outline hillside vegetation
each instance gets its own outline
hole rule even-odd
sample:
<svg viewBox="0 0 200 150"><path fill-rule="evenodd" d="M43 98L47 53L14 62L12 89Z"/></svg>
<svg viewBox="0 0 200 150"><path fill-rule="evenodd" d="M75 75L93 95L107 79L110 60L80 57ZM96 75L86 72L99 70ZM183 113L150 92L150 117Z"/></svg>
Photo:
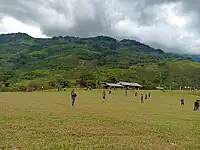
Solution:
<svg viewBox="0 0 200 150"><path fill-rule="evenodd" d="M126 39L119 41L113 38L102 36L88 38L68 37L56 37L44 39L33 38L26 34L20 33L16 34L8 34L0 35L0 79L1 91L27 91L40 90L42 85L46 89L59 87L88 86L99 87L102 82L116 82L120 80L127 81L137 82L145 86L145 88L150 89L154 88L159 85L167 88L178 89L182 86L200 87L200 83L198 80L200 77L200 64L192 61L191 59L182 57L178 55L166 53L159 49L155 49L149 46L133 40Z"/></svg>

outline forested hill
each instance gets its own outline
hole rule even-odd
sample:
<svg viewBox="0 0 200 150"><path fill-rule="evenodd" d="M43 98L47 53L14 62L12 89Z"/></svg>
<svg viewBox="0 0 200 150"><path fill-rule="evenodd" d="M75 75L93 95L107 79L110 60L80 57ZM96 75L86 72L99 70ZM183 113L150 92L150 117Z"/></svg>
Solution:
<svg viewBox="0 0 200 150"><path fill-rule="evenodd" d="M33 38L26 34L22 33L15 34L8 34L0 35L0 76L1 90L38 90L42 85L46 88L54 88L58 86L83 86L90 85L95 87L101 85L102 82L116 82L120 80L127 81L138 82L148 88L152 88L159 85L162 86L176 88L187 85L200 86L198 79L200 76L200 65L188 58L183 57L179 55L166 53L159 49L155 49L147 45L137 42L137 41L125 39L120 41L110 37L102 36L87 38L69 37L71 36L47 38L45 39Z"/></svg>

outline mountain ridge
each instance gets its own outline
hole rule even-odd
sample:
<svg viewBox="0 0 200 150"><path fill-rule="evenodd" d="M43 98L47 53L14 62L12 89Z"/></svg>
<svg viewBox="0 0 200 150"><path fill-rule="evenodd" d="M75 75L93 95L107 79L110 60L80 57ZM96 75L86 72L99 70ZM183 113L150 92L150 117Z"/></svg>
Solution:
<svg viewBox="0 0 200 150"><path fill-rule="evenodd" d="M86 40L103 39L104 41L106 40L114 42L125 43L126 45L133 46L139 45L141 47L137 47L139 51L140 50L145 50L145 48L149 50L161 52L159 53L165 53L171 55L173 55L180 58L187 58L187 59L191 58L193 61L200 62L200 56L198 55L180 54L176 53L166 52L163 50L159 48L154 48L147 44L145 44L136 40L126 38L119 40L116 39L112 37L106 36L98 36L82 38L77 37L73 36L62 36L47 38L35 38L31 36L26 33L22 33L21 32L17 33L1 34L0 35L1 36L11 36L13 38L19 37L23 37L27 39L32 39L46 41L51 40L49 39L56 40L60 40L60 42L67 40L67 41L72 42L77 42L81 40ZM0 38L0 42L2 45L2 42ZM8 42L7 40L6 42Z"/></svg>
<svg viewBox="0 0 200 150"><path fill-rule="evenodd" d="M144 47L151 49L151 50L160 51L160 53L164 53L176 55L180 57L193 57L198 56L199 58L199 55L194 55L173 53L169 52L165 52L163 49L159 48L154 48L151 46L147 44L145 44L136 40L126 38L119 40L116 39L112 37L106 36L101 35L92 37L86 37L82 38L74 36L61 36L46 38L35 38L26 33L23 33L19 32L17 33L1 34L0 33L0 37L3 36L11 36L12 38L21 37L34 39L39 40L51 40L49 39L55 40L59 40L59 38L62 42L62 39L66 39L70 41L70 42L75 41L86 40L95 39L99 39L97 40L101 39L105 41L106 40L115 42L124 43L125 43L130 46L135 45L142 45ZM0 41L1 43L1 38Z"/></svg>
<svg viewBox="0 0 200 150"><path fill-rule="evenodd" d="M133 44L137 45L141 45L145 47L149 48L153 50L157 50L161 52L161 53L165 52L161 49L159 48L155 49L157 48L152 48L152 47L148 45L135 40L127 39L127 38L120 40L118 40L112 37L106 36L97 36L93 37L81 38L73 36L61 36L49 38L34 38L31 36L25 33L20 33L20 32L18 33L2 34L0 34L0 37L5 36L10 36L12 38L16 38L20 37L29 38L40 40L47 40L51 39L53 40L66 39L70 41L70 42L75 41L84 40L88 40L93 39L91 40L98 39L98 40L101 39L104 41L106 40L114 42L125 43L130 45L128 46L132 46ZM1 40L0 38L0 42L2 42ZM8 42L7 40L6 42Z"/></svg>

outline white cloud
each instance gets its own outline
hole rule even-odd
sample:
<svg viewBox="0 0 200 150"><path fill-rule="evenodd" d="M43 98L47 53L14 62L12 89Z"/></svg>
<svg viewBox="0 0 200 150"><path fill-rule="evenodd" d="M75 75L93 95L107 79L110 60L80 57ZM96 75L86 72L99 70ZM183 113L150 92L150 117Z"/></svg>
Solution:
<svg viewBox="0 0 200 150"><path fill-rule="evenodd" d="M34 37L41 37L43 38L48 36L43 35L39 27L37 27L25 24L24 23L17 20L11 17L4 17L0 23L0 32L1 34L6 33L15 33L19 32L26 33Z"/></svg>
<svg viewBox="0 0 200 150"><path fill-rule="evenodd" d="M173 51L178 49L181 51L180 52L191 53L200 53L200 35L188 27L189 22L187 20L190 16L184 15L186 16L179 16L171 10L176 6L174 4L168 5L164 4L166 5L159 6L155 6L147 11L147 13L156 13L152 16L155 16L155 22L151 25L138 25L138 23L134 20L129 19L129 18L119 21L116 25L114 29L116 34L118 32L118 36L123 35L125 35L130 38L135 37L139 38L142 42L147 43L159 45L171 52L179 52L180 51ZM156 10L155 12L153 11Z"/></svg>
<svg viewBox="0 0 200 150"><path fill-rule="evenodd" d="M199 1L193 0L193 4L183 0L163 0L162 2L159 0L67 0L28 0L30 1L22 0L12 0L14 1L1 0L0 5L0 18L3 18L0 24L0 33L15 32L25 32L35 37L44 37L43 33L48 36L71 35L85 37L86 36L93 36L101 34L116 37L128 37L132 39L138 39L147 44L154 46L158 46L166 51L172 52L189 53L196 53L200 54L200 33L198 7Z"/></svg>

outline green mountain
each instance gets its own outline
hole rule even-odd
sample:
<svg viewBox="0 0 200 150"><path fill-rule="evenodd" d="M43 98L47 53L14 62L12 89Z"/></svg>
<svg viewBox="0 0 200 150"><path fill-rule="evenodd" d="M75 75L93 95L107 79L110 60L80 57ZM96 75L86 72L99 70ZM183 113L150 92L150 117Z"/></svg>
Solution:
<svg viewBox="0 0 200 150"><path fill-rule="evenodd" d="M42 39L30 37L29 35L22 33L17 33L15 34L6 34L0 35L0 86L1 91L30 90L36 90L41 88L41 86L47 89L54 88L58 86L66 87L69 86L85 86L89 85L95 87L100 86L102 82L116 82L120 80L127 81L137 82L145 86L145 88L153 88L160 85L167 88L171 87L176 89L182 86L200 87L200 82L197 80L200 76L200 64L191 60L191 59L174 54L166 53L160 49L155 49L149 46L133 40L126 39L119 41L113 38L104 36L85 38L72 37L68 36L62 37L57 37Z"/></svg>

